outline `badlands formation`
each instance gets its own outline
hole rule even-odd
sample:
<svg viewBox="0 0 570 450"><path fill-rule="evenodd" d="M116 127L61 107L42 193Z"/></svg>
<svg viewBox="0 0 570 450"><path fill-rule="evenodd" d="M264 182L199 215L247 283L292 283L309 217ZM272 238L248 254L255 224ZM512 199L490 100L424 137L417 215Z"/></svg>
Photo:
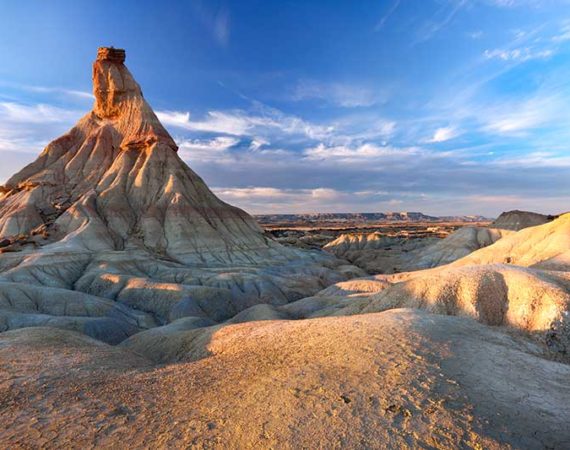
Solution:
<svg viewBox="0 0 570 450"><path fill-rule="evenodd" d="M342 240L327 250L343 257L362 249L388 271L372 277L328 252L284 247L266 237L250 216L216 198L201 179L178 158L176 145L151 110L124 63L124 51L101 48L93 68L95 107L66 135L49 144L37 160L5 183L0 199L0 404L0 448L115 448L122 445L139 448L570 448L570 328L567 320L570 301L570 213L521 230L522 221L497 228L467 228L430 245L407 248L405 242L385 242L381 236ZM402 247L389 263L382 260L389 245Z"/></svg>
<svg viewBox="0 0 570 450"><path fill-rule="evenodd" d="M501 238L515 231L519 231L524 228L544 224L554 219L554 217L530 212L514 210L503 213L488 227L472 226L461 228L443 240L437 239L410 239L386 236L380 233L360 234L343 234L323 248L339 257L347 260L370 273L394 273L425 269L447 264L457 260L469 254L474 251L492 244Z"/></svg>
<svg viewBox="0 0 570 450"><path fill-rule="evenodd" d="M177 146L145 100L140 88L124 64L124 50L101 48L93 67L94 108L66 134L48 145L37 160L9 179L1 189L0 200L0 330L44 325L78 331L105 342L116 343L137 332L187 316L205 317L215 321L226 320L246 308L259 303L284 304L316 292L329 284L362 274L358 269L327 255L286 248L269 239L248 214L219 200L177 154Z"/></svg>

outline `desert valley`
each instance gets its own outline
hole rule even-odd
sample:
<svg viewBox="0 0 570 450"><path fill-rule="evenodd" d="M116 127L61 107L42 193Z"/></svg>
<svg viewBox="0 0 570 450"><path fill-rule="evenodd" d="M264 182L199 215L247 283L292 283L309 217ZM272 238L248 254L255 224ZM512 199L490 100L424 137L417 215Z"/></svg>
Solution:
<svg viewBox="0 0 570 450"><path fill-rule="evenodd" d="M102 46L93 65L94 106L68 133L50 142L36 160L4 182L0 196L0 448L570 448L570 215L557 210L550 216L512 210L493 220L480 216L433 217L418 213L396 214L263 215L256 218L220 200L178 154L178 146L152 110L125 64L126 51Z"/></svg>

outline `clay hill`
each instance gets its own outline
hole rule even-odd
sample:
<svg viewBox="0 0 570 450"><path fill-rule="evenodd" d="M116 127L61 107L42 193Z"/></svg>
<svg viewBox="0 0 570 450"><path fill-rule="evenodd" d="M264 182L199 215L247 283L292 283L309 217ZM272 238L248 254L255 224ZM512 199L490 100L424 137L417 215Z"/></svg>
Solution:
<svg viewBox="0 0 570 450"><path fill-rule="evenodd" d="M570 214L518 231L493 228L463 230L445 239L413 249L375 236L338 242L339 254L360 248L370 253L399 245L402 261L416 264L411 271L371 276L327 252L284 247L266 238L249 215L220 201L178 157L175 144L153 114L125 65L123 51L103 48L94 65L95 107L68 134L49 145L37 160L7 182L0 201L3 247L0 261L0 448L114 448L127 445L132 448L570 448L570 375Z"/></svg>
<svg viewBox="0 0 570 450"><path fill-rule="evenodd" d="M494 228L518 231L524 228L544 224L556 218L556 216L550 216L526 211L514 210L512 211L503 212L490 226Z"/></svg>

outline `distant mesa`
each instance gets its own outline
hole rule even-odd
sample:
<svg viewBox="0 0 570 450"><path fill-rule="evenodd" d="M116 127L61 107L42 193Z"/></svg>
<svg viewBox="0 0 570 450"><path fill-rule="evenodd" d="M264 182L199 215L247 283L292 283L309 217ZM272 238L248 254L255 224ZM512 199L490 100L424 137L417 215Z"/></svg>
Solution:
<svg viewBox="0 0 570 450"><path fill-rule="evenodd" d="M336 222L340 223L344 222L351 223L388 222L443 222L447 221L472 223L475 222L490 222L488 218L476 215L460 216L433 216L418 212L404 212L385 212L363 213L318 213L296 214L277 214L255 215L256 219L262 224L283 223L303 222L312 223L332 223Z"/></svg>

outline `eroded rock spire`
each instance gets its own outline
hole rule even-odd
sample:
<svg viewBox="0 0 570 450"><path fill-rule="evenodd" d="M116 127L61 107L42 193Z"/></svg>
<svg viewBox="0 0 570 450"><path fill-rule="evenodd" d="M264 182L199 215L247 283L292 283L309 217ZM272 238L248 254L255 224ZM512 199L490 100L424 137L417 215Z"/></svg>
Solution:
<svg viewBox="0 0 570 450"><path fill-rule="evenodd" d="M115 121L114 125L123 136L122 147L140 147L159 141L176 151L177 147L174 141L162 125L144 98L140 87L124 63L126 56L125 50L111 47L99 47L97 57L93 65L93 92L95 99L93 111L97 118Z"/></svg>

